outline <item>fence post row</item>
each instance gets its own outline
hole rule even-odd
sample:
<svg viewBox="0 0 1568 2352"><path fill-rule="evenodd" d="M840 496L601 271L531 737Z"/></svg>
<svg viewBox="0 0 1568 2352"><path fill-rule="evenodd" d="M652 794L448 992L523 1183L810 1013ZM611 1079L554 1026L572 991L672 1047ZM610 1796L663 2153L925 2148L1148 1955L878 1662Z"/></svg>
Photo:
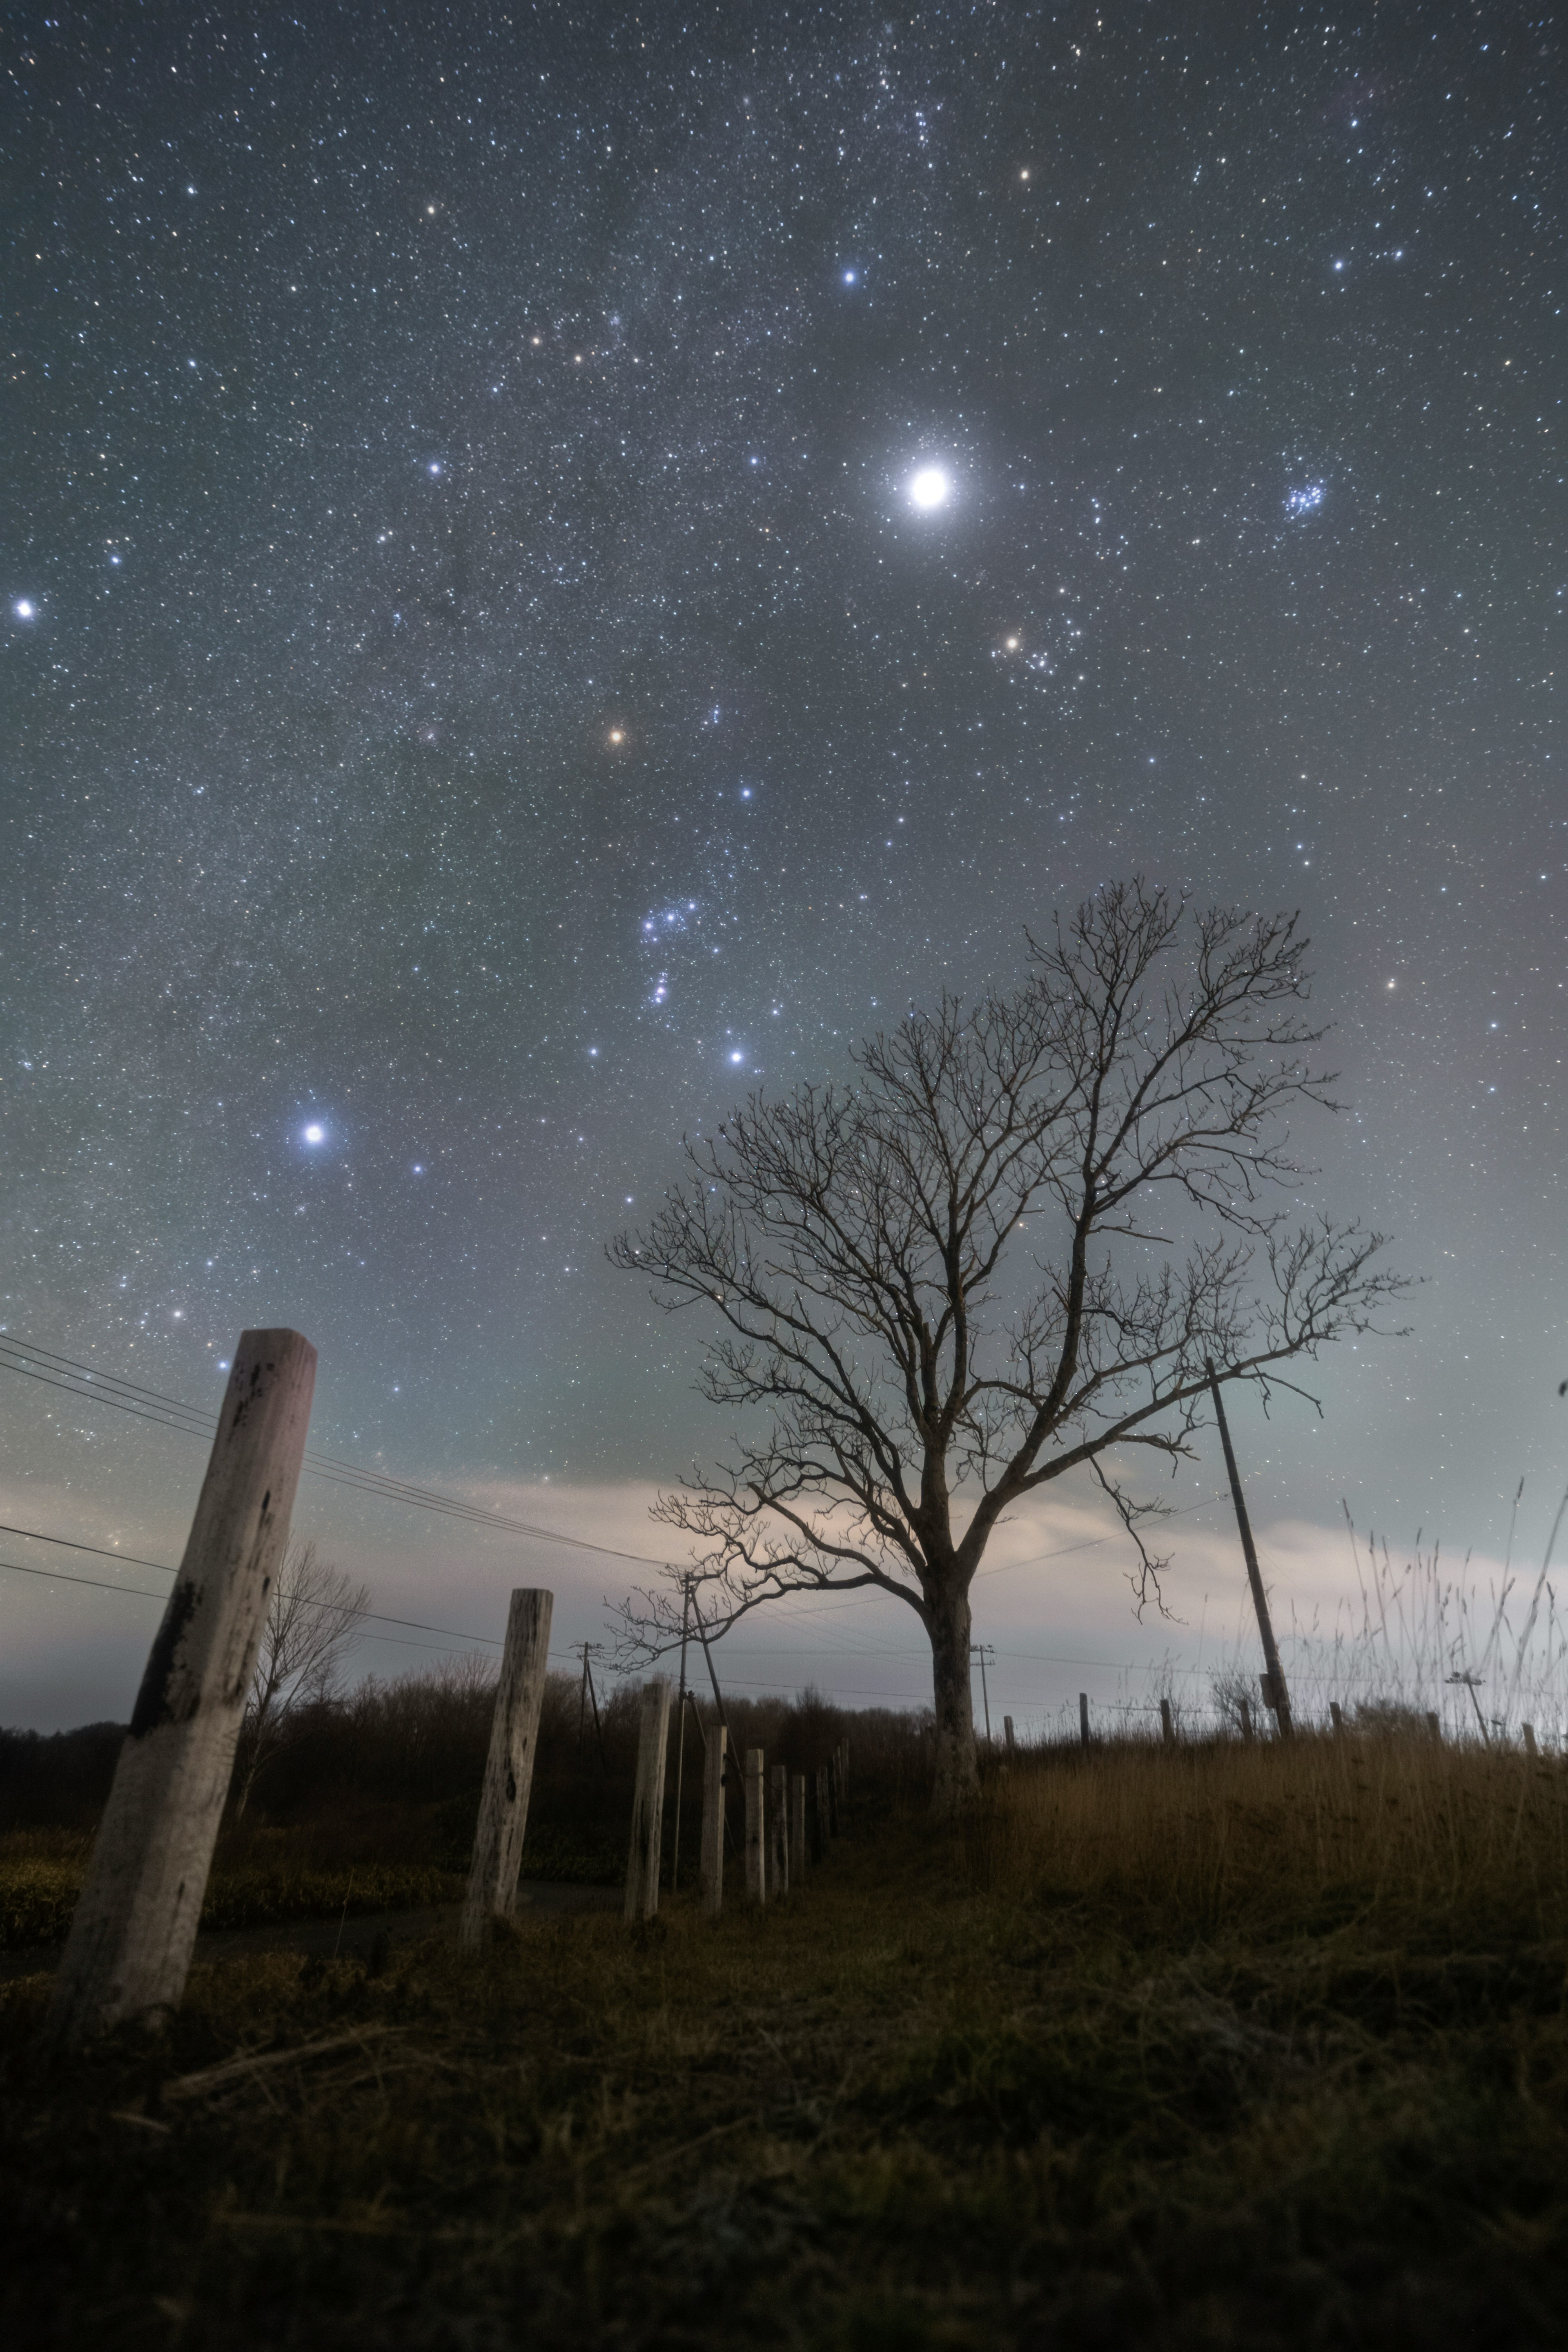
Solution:
<svg viewBox="0 0 1568 2352"><path fill-rule="evenodd" d="M55 1984L47 2026L50 2041L68 2048L130 2018L152 2018L178 2008L184 1988L269 1599L285 1551L313 1396L318 1351L302 1336L289 1329L250 1329L241 1334L182 1564L151 1651Z"/></svg>
<svg viewBox="0 0 1568 2352"><path fill-rule="evenodd" d="M790 1885L789 1817L789 1777L787 1768L781 1764L773 1766L771 1772L770 1863L772 1893L777 1896L787 1895Z"/></svg>
<svg viewBox="0 0 1568 2352"><path fill-rule="evenodd" d="M547 1673L553 1595L546 1590L517 1589L511 1596L471 1869L459 1927L459 1946L470 1952L481 1947L489 1919L513 1914L526 1832L538 1728Z"/></svg>
<svg viewBox="0 0 1568 2352"><path fill-rule="evenodd" d="M652 1918L658 1910L665 1766L671 1689L665 1677L652 1677L643 1689L632 1827L623 1912L626 1922Z"/></svg>
<svg viewBox="0 0 1568 2352"><path fill-rule="evenodd" d="M707 1738L705 1752L700 1851L700 1894L703 1911L716 1916L722 1908L725 1849L725 1790L727 1731L723 1723L716 1723Z"/></svg>
<svg viewBox="0 0 1568 2352"><path fill-rule="evenodd" d="M746 1750L744 1784L745 1859L746 1891L749 1899L760 1905L766 1902L768 1894L765 1831L765 1758L763 1748L754 1748Z"/></svg>

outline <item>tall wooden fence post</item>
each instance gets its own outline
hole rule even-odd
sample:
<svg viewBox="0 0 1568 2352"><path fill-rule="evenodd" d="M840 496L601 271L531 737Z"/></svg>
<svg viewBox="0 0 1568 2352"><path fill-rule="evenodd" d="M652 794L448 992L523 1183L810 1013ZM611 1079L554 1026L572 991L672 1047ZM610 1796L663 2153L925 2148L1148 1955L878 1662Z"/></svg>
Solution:
<svg viewBox="0 0 1568 2352"><path fill-rule="evenodd" d="M770 1825L771 1865L771 1889L776 1897L789 1894L790 1883L789 1820L789 1778L787 1766L774 1765L771 1774L771 1813Z"/></svg>
<svg viewBox="0 0 1568 2352"><path fill-rule="evenodd" d="M701 1902L704 1912L716 1916L722 1910L725 1849L725 1781L728 1730L717 1721L707 1737L705 1753L700 1859Z"/></svg>
<svg viewBox="0 0 1568 2352"><path fill-rule="evenodd" d="M468 1951L480 1948L490 1918L512 1915L524 1843L548 1661L553 1596L549 1591L520 1589L512 1591L470 1874L459 1927L459 1946Z"/></svg>
<svg viewBox="0 0 1568 2352"><path fill-rule="evenodd" d="M1343 1734L1344 1727L1343 1717L1341 1704L1336 1700L1330 1700L1330 1709L1332 1727L1336 1735Z"/></svg>
<svg viewBox="0 0 1568 2352"><path fill-rule="evenodd" d="M1087 1750L1091 1744L1090 1718L1088 1695L1081 1692L1079 1697L1081 1744Z"/></svg>
<svg viewBox="0 0 1568 2352"><path fill-rule="evenodd" d="M767 1901L767 1861L765 1839L765 1751L758 1747L746 1751L744 1794L745 1805L745 1867L747 1894L750 1899L761 1905Z"/></svg>
<svg viewBox="0 0 1568 2352"><path fill-rule="evenodd" d="M1003 1717L1006 1755L1009 1762L1015 1759L1017 1751L1013 1719L1009 1714Z"/></svg>
<svg viewBox="0 0 1568 2352"><path fill-rule="evenodd" d="M1532 1724L1526 1722L1521 1725L1522 1738L1527 1758L1534 1761L1538 1756L1538 1748L1535 1732Z"/></svg>
<svg viewBox="0 0 1568 2352"><path fill-rule="evenodd" d="M662 1843L662 1828L670 1698L669 1682L663 1676L651 1677L643 1691L629 1855L623 1910L625 1922L653 1918L658 1908Z"/></svg>
<svg viewBox="0 0 1568 2352"><path fill-rule="evenodd" d="M1238 1701L1241 1733L1244 1743L1250 1743L1254 1737L1253 1725L1249 1702L1246 1697L1242 1697Z"/></svg>
<svg viewBox="0 0 1568 2352"><path fill-rule="evenodd" d="M789 1858L791 1883L802 1885L806 1874L807 1852L807 1784L805 1774L793 1775L790 1784Z"/></svg>
<svg viewBox="0 0 1568 2352"><path fill-rule="evenodd" d="M1161 1697L1159 1704L1164 1745L1172 1746L1176 1745L1176 1734L1171 1703L1168 1697Z"/></svg>
<svg viewBox="0 0 1568 2352"><path fill-rule="evenodd" d="M171 2012L182 2000L269 1599L286 1547L313 1395L318 1352L291 1329L246 1330L239 1340L180 1570L153 1642L56 1981L47 2029L53 2042L69 2047L123 2021Z"/></svg>

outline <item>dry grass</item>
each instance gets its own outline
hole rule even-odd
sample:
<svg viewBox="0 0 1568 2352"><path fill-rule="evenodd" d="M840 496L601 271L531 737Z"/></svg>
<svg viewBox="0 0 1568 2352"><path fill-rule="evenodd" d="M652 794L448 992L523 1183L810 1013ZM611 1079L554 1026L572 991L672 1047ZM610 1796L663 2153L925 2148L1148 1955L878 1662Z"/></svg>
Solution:
<svg viewBox="0 0 1568 2352"><path fill-rule="evenodd" d="M1396 1724L1392 1734L1299 1737L1293 1743L1218 1741L1171 1750L1133 1744L1025 1762L975 1823L967 1843L976 1880L1036 1902L1085 1901L1113 1909L1124 1930L1185 1936L1319 1934L1351 1920L1419 1938L1542 1938L1568 1935L1568 1769L1511 1750L1440 1744Z"/></svg>
<svg viewBox="0 0 1568 2352"><path fill-rule="evenodd" d="M1022 1764L961 1839L934 1841L917 1821L865 1818L810 1885L779 1908L703 1921L682 1896L648 1932L594 1916L521 1924L473 1964L435 1942L398 1951L380 1974L279 1954L198 1969L181 2019L160 2042L126 2036L51 2077L33 2051L47 1982L16 1984L0 2005L6 2208L15 2253L0 2282L8 2343L167 2347L1556 2347L1568 2329L1568 1932L1563 1788L1555 1768L1397 1743L1300 1742L1294 1750L1107 1751Z"/></svg>

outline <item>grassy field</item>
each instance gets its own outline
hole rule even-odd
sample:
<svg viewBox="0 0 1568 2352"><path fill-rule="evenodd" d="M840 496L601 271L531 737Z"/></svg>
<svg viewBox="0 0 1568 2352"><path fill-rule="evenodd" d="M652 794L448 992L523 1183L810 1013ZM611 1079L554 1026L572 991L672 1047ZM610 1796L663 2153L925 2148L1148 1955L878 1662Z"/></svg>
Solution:
<svg viewBox="0 0 1568 2352"><path fill-rule="evenodd" d="M1568 1782L1559 1765L1396 1737L1025 1759L963 1833L934 1837L909 1807L862 1791L851 1833L786 1904L703 1921L682 1893L645 1931L598 1916L518 1924L473 1963L439 1940L396 1949L380 1973L277 1953L196 1969L182 2017L161 2040L127 2036L51 2074L36 2053L47 1979L4 1989L5 2330L13 2345L612 2347L1557 2346L1568 2339Z"/></svg>

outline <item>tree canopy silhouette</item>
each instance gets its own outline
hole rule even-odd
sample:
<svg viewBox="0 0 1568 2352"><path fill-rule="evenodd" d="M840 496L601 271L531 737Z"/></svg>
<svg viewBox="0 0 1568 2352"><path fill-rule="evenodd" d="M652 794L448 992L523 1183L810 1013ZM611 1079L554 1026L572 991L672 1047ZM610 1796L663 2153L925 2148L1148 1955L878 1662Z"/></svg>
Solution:
<svg viewBox="0 0 1568 2352"><path fill-rule="evenodd" d="M1150 1510L1124 1484L1130 1461L1190 1455L1212 1356L1222 1381L1270 1384L1285 1363L1371 1328L1401 1279L1374 1265L1382 1236L1322 1218L1293 1224L1280 1194L1301 1182L1286 1118L1301 1103L1331 1108L1332 1074L1316 1069L1297 919L1219 910L1196 914L1138 880L1106 887L1030 950L1022 982L967 1005L953 995L860 1045L849 1082L754 1096L709 1139L685 1139L686 1175L645 1230L611 1244L613 1262L649 1279L662 1306L706 1307L717 1327L698 1378L702 1393L737 1416L727 1460L659 1498L656 1515L693 1540L694 1567L624 1603L624 1632L646 1655L677 1639L687 1586L713 1633L786 1593L881 1588L915 1612L932 1644L938 1811L959 1809L977 1784L970 1678L970 1586L998 1521L1048 1483L1082 1469L1100 1478L1135 1546L1139 1603L1157 1591L1161 1566L1140 1531Z"/></svg>

